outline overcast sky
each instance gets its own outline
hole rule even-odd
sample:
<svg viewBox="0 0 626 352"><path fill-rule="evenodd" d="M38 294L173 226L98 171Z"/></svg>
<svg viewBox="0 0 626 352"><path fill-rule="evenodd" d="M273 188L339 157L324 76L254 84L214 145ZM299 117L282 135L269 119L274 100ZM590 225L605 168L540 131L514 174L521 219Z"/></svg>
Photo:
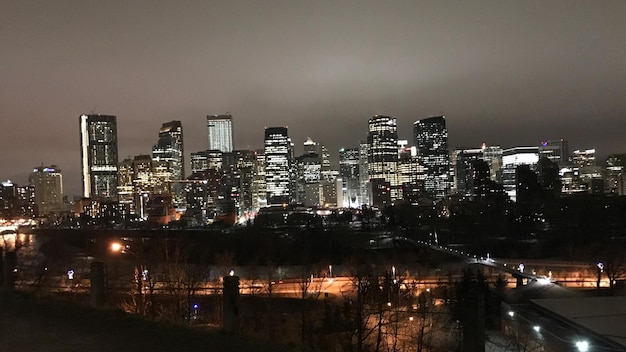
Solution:
<svg viewBox="0 0 626 352"><path fill-rule="evenodd" d="M307 136L326 145L335 154L340 147L354 147L366 136L368 119L376 113L397 117L400 139L411 139L413 121L433 115L446 115L451 147L478 147L482 142L500 146L537 145L541 140L565 138L573 149L596 148L600 155L626 151L626 1L575 0L507 1L335 1L226 1L124 1L0 0L0 179L25 184L34 166L56 164L63 170L65 193L71 196L80 194L79 114L92 112L117 115L120 158L150 153L162 122L182 120L186 153L207 149L206 114L230 112L234 118L235 148L262 148L264 126L288 126L298 154Z"/></svg>

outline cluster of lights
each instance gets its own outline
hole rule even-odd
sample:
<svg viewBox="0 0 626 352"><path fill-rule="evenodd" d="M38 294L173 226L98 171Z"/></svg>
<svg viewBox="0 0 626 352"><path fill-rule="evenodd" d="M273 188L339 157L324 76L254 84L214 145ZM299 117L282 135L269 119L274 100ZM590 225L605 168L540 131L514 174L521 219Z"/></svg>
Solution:
<svg viewBox="0 0 626 352"><path fill-rule="evenodd" d="M579 352L584 352L589 351L590 345L588 341L584 340L579 340L574 343L576 347ZM542 328L538 325L533 325L532 328L535 332L540 333L541 329ZM515 312L511 310L507 312L508 316L512 318L515 317Z"/></svg>

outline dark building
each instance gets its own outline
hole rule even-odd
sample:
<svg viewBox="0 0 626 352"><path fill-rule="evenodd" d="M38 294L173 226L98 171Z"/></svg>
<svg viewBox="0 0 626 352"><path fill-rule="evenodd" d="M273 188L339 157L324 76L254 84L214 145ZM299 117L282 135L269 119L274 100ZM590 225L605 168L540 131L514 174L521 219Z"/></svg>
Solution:
<svg viewBox="0 0 626 352"><path fill-rule="evenodd" d="M13 218L18 216L19 212L18 201L18 186L9 180L4 182L0 183L0 218Z"/></svg>
<svg viewBox="0 0 626 352"><path fill-rule="evenodd" d="M626 195L626 154L613 154L608 156L607 160L606 173L606 180L605 185L606 189L606 193L614 195L619 195L621 196Z"/></svg>

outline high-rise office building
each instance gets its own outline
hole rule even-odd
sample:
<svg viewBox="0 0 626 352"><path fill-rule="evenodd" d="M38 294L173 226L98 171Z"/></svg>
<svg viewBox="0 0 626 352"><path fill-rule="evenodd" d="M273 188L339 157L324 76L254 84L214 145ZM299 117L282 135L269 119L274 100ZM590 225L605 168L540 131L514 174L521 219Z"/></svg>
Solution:
<svg viewBox="0 0 626 352"><path fill-rule="evenodd" d="M233 140L232 119L232 115L228 114L223 115L207 115L208 141L208 150L218 150L222 152L233 152Z"/></svg>
<svg viewBox="0 0 626 352"><path fill-rule="evenodd" d="M483 149L459 149L452 152L452 164L454 168L454 189L459 196L472 197L475 189L474 184L474 166L476 165L475 161L483 159Z"/></svg>
<svg viewBox="0 0 626 352"><path fill-rule="evenodd" d="M569 164L569 152L568 143L565 139L544 141L539 145L539 158L545 157L556 164L561 167Z"/></svg>
<svg viewBox="0 0 626 352"><path fill-rule="evenodd" d="M417 154L420 158L425 168L425 178L424 187L426 192L436 199L441 199L448 195L451 187L450 166L450 162L448 144L448 134L446 124L445 116L438 116L414 121L414 144L417 149Z"/></svg>
<svg viewBox="0 0 626 352"><path fill-rule="evenodd" d="M305 153L295 159L296 179L296 192L295 197L297 202L306 206L316 206L320 204L320 191L321 171L322 167L320 155L313 151L307 151L305 141Z"/></svg>
<svg viewBox="0 0 626 352"><path fill-rule="evenodd" d="M122 211L125 216L133 214L136 214L135 200L134 195L134 171L133 160L127 158L120 162L118 166L118 201L122 209Z"/></svg>
<svg viewBox="0 0 626 352"><path fill-rule="evenodd" d="M505 191L512 201L516 201L518 180L517 179L517 168L521 166L527 166L532 172L536 171L539 158L539 152L538 147L513 147L515 148L504 149L502 155L502 172L503 186Z"/></svg>
<svg viewBox="0 0 626 352"><path fill-rule="evenodd" d="M153 160L167 163L171 176L172 180L183 180L185 176L183 137L183 130L181 121L172 121L163 124L159 132L159 138L157 144L153 146L152 153ZM173 195L173 199L176 204L183 204L185 200L184 195L184 186L179 182L172 182L170 190Z"/></svg>
<svg viewBox="0 0 626 352"><path fill-rule="evenodd" d="M191 161L191 174L204 171L208 169L221 170L223 162L223 153L218 150L205 150L207 151L202 151L191 153L190 157Z"/></svg>
<svg viewBox="0 0 626 352"><path fill-rule="evenodd" d="M362 194L360 192L359 148L341 148L339 151L339 175L342 181L342 196L343 202L342 206L356 208L362 204L363 200Z"/></svg>
<svg viewBox="0 0 626 352"><path fill-rule="evenodd" d="M487 146L484 142L481 147L483 155L483 160L488 164L490 172L490 179L495 182L502 183L502 170L501 172L502 164L502 148L499 146Z"/></svg>
<svg viewBox="0 0 626 352"><path fill-rule="evenodd" d="M118 171L118 153L116 116L106 115L84 114L79 117L80 126L81 148L81 159L83 190L83 196L87 198L97 197L117 199Z"/></svg>
<svg viewBox="0 0 626 352"><path fill-rule="evenodd" d="M359 141L359 182L360 192L362 196L362 204L371 204L371 197L369 183L369 168L368 164L369 146L366 141Z"/></svg>
<svg viewBox="0 0 626 352"><path fill-rule="evenodd" d="M368 152L368 173L370 180L379 180L379 183L385 183L390 185L389 196L392 202L399 198L397 167L398 163L397 127L396 118L385 116L376 115L370 119L368 125L369 129L367 141L369 149ZM381 204L372 204L380 206Z"/></svg>
<svg viewBox="0 0 626 352"><path fill-rule="evenodd" d="M36 167L30 175L29 180L30 184L34 186L35 205L39 216L44 216L62 210L63 200L63 196L62 177L61 170L54 165L49 166L45 166Z"/></svg>
<svg viewBox="0 0 626 352"><path fill-rule="evenodd" d="M267 198L268 205L290 203L292 199L292 179L291 181L292 167L293 145L288 135L288 131L287 127L270 127L265 129L264 151L265 159L265 174Z"/></svg>
<svg viewBox="0 0 626 352"><path fill-rule="evenodd" d="M318 143L314 141L309 137L307 137L307 140L303 143L304 153L305 154L320 154L320 147Z"/></svg>
<svg viewBox="0 0 626 352"><path fill-rule="evenodd" d="M398 153L399 157L398 166L398 178L402 193L402 199L408 203L416 205L423 194L424 174L424 168L421 164L415 146L408 146L408 141L402 140L398 142Z"/></svg>
<svg viewBox="0 0 626 352"><path fill-rule="evenodd" d="M610 154L607 159L606 176L605 189L605 193L622 196L626 195L626 154Z"/></svg>
<svg viewBox="0 0 626 352"><path fill-rule="evenodd" d="M573 152L572 161L574 165L580 168L596 166L596 162L595 149L588 149L586 150L576 150Z"/></svg>
<svg viewBox="0 0 626 352"><path fill-rule="evenodd" d="M0 217L7 219L11 218L16 217L20 214L19 207L18 189L18 185L13 183L9 180L0 183Z"/></svg>
<svg viewBox="0 0 626 352"><path fill-rule="evenodd" d="M588 149L586 150L576 150L573 152L572 159L574 166L579 168L579 172L580 188L585 192L595 194L599 194L604 193L605 186L604 181L604 169L602 166L598 166L596 162L596 149Z"/></svg>
<svg viewBox="0 0 626 352"><path fill-rule="evenodd" d="M254 163L252 173L253 173L252 188L252 207L253 211L257 211L261 208L267 206L267 194L265 166L265 160L264 149L259 149L254 151Z"/></svg>

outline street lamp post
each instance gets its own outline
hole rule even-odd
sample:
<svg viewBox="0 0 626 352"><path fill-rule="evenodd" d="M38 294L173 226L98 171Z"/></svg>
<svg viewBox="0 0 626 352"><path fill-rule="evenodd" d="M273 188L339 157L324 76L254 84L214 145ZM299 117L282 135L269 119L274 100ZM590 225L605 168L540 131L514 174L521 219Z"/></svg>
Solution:
<svg viewBox="0 0 626 352"><path fill-rule="evenodd" d="M136 292L133 296L135 305L135 313L143 315L145 312L143 281L149 281L149 274L147 269L142 265L140 253L136 253L130 250L128 245L125 246L117 242L115 242L110 245L110 250L116 253L123 253L131 255L134 260L134 283Z"/></svg>

